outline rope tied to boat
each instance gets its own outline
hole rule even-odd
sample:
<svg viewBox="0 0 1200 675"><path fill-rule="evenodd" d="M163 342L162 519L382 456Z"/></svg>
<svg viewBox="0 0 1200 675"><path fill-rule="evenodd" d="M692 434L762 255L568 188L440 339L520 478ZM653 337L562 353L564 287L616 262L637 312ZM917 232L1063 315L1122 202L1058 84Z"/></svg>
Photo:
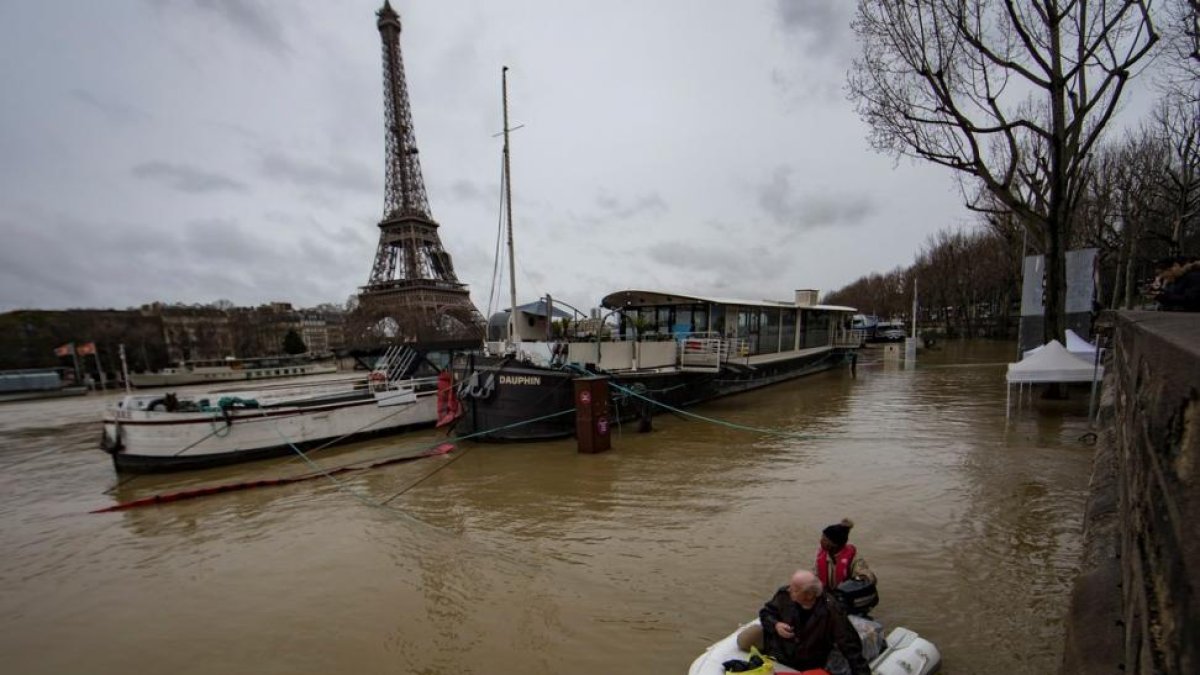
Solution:
<svg viewBox="0 0 1200 675"><path fill-rule="evenodd" d="M686 417L737 430L775 436L808 440L816 440L829 437L810 434L800 434L793 432L739 424L702 415L679 408L639 393L632 388L623 386L610 381L608 385L629 397L639 399L673 413Z"/></svg>

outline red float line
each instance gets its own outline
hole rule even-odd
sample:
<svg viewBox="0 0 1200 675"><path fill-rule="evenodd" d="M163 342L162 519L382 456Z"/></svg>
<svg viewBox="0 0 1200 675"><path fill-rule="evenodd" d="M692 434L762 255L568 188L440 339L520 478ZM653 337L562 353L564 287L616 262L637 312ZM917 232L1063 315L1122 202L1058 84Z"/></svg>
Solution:
<svg viewBox="0 0 1200 675"><path fill-rule="evenodd" d="M89 513L104 513L173 502L250 489L285 485L348 472L364 470L446 454L452 451L456 446L451 443L443 443L424 453L415 456L394 458L379 461L363 466L345 466L289 477L223 484L169 493L158 494L148 497L119 503L91 511Z"/></svg>

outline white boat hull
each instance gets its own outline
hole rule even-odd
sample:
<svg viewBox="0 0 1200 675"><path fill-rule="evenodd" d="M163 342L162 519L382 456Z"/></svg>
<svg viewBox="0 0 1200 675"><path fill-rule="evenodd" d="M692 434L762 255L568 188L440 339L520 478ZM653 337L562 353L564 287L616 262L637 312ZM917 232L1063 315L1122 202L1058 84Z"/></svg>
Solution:
<svg viewBox="0 0 1200 675"><path fill-rule="evenodd" d="M940 670L941 660L940 652L934 645L907 628L895 628L888 634L885 648L870 662L871 672L875 675L930 675ZM738 647L736 638L741 631L758 622L754 620L740 627L728 636L712 645L691 664L687 675L723 675L725 671L722 664L729 660L748 660L750 655ZM774 667L774 673L796 673L801 672L777 662Z"/></svg>
<svg viewBox="0 0 1200 675"><path fill-rule="evenodd" d="M130 408L114 408L106 412L104 422L104 441L119 471L148 472L191 469L294 453L294 448L307 449L323 444L394 432L406 428L433 424L437 420L436 393L404 391L380 398L368 391L352 392L336 397L327 397L321 402L253 408L230 408L208 412L171 412Z"/></svg>

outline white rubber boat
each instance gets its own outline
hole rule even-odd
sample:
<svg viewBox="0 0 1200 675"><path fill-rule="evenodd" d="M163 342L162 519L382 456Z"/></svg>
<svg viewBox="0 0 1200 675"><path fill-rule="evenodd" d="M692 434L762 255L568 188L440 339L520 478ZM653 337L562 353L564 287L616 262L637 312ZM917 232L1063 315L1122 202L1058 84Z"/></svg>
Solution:
<svg viewBox="0 0 1200 675"><path fill-rule="evenodd" d="M897 627L890 632L882 649L870 662L871 671L875 675L931 675L940 669L941 656L936 646L909 629ZM750 655L738 647L736 638L741 631L756 623L757 619L740 627L728 636L712 645L691 664L687 675L724 675L724 662L731 660L748 660ZM861 637L869 629L866 622L859 621L857 617L850 617ZM799 673L799 671L777 662L774 665L774 673Z"/></svg>

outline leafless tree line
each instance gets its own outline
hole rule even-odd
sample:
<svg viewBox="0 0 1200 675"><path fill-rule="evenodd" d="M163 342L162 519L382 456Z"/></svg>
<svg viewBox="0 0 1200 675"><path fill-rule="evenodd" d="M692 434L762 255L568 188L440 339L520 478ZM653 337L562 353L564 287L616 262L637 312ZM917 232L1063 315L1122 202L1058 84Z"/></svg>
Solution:
<svg viewBox="0 0 1200 675"><path fill-rule="evenodd" d="M1163 10L1146 0L860 0L853 26L863 46L848 79L850 95L871 130L871 141L879 151L928 161L956 170L969 208L978 213L978 226L968 231L945 230L929 238L911 267L861 279L829 297L881 315L907 315L914 279L920 287L923 307L970 333L980 320L1003 323L1015 312L1023 254L1046 255L1046 338L1064 338L1065 250L1086 246L1100 248L1102 306L1127 307L1139 304L1138 284L1152 274L1155 259L1200 253L1197 219L1200 95L1200 52L1197 27L1200 0L1169 0ZM1150 120L1115 142L1104 135L1132 77L1157 58L1161 102Z"/></svg>
<svg viewBox="0 0 1200 675"><path fill-rule="evenodd" d="M1134 308L1147 305L1146 287L1161 260L1200 255L1200 106L1194 101L1166 98L1150 119L1115 142L1100 146L1081 179L1082 189L1068 248L1096 247L1099 251L1097 308ZM912 266L866 276L831 294L827 299L885 317L910 318L914 281L919 291L922 321L944 322L950 331L975 335L981 323L1002 334L1013 330L1020 296L1021 262L1024 255L1045 253L1042 241L1017 215L997 209L979 212L975 227L943 230L927 238Z"/></svg>

